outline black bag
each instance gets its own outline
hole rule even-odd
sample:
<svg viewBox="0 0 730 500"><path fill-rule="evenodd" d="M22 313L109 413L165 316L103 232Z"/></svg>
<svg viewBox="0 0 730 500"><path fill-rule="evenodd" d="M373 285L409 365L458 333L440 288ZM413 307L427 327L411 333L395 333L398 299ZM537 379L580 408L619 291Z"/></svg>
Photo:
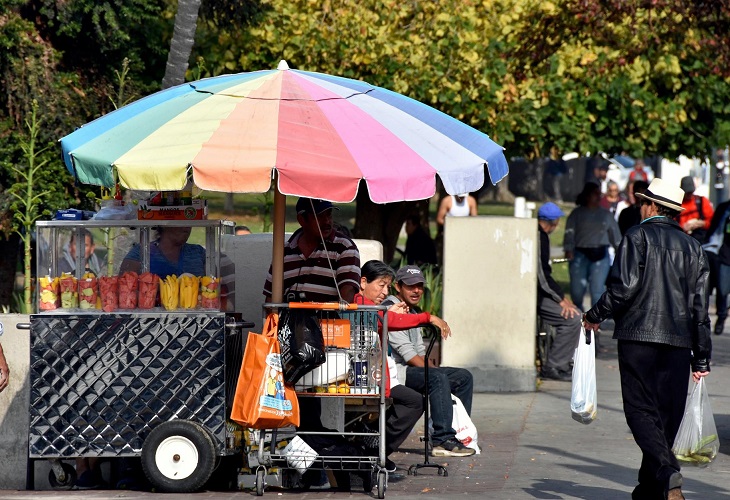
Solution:
<svg viewBox="0 0 730 500"><path fill-rule="evenodd" d="M278 337L280 343L281 357L284 379L286 383L293 385L304 375L325 362L324 343L322 332L316 311L286 308L280 313Z"/></svg>
<svg viewBox="0 0 730 500"><path fill-rule="evenodd" d="M576 248L576 250L581 252L587 257L589 261L594 262L600 261L605 258L608 254L608 247L604 246L600 247L590 247Z"/></svg>

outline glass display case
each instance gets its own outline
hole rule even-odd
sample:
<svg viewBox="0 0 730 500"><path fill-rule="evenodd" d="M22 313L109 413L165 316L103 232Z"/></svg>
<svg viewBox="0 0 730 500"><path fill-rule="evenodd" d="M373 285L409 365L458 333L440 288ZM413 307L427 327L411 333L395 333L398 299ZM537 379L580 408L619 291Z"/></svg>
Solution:
<svg viewBox="0 0 730 500"><path fill-rule="evenodd" d="M221 252L221 239L223 234L233 234L233 222L216 220L165 221L125 220L89 220L85 221L39 221L36 226L36 256L38 308L41 312L55 310L70 310L90 312L103 312L141 310L227 309L233 291L221 286L221 275L232 272Z"/></svg>

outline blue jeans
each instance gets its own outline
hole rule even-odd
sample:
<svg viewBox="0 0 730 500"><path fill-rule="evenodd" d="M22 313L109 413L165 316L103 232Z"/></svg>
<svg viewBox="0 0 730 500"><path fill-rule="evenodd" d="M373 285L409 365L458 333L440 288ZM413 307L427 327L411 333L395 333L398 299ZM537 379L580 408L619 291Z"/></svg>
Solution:
<svg viewBox="0 0 730 500"><path fill-rule="evenodd" d="M724 321L727 316L727 295L730 294L730 266L719 264L719 273L716 291L717 296L717 300L716 304L717 308L718 321Z"/></svg>
<svg viewBox="0 0 730 500"><path fill-rule="evenodd" d="M455 431L452 427L453 415L452 393L462 401L467 413L471 414L473 386L473 376L468 370L462 368L444 367L433 368L429 366L429 402L430 414L433 424L434 432L431 438L433 445L436 446L450 439L455 439ZM421 367L408 366L406 373L406 386L421 393L425 390L425 370Z"/></svg>
<svg viewBox="0 0 730 500"><path fill-rule="evenodd" d="M590 309L583 307L583 302L586 291L590 286L591 306L595 304L601 296L605 290L605 284L610 268L610 259L608 254L601 260L593 262L587 258L587 256L578 250L575 250L573 259L569 262L570 290L572 300L579 309L584 310Z"/></svg>

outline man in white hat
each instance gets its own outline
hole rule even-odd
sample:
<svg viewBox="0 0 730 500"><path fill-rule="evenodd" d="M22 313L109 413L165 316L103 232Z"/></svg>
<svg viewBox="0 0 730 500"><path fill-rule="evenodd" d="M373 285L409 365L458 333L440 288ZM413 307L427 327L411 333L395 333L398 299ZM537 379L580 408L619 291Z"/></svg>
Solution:
<svg viewBox="0 0 730 500"><path fill-rule="evenodd" d="M644 454L638 477L639 484L632 493L632 499L683 499L680 467L671 449L683 415L690 368L695 382L709 374L711 351L710 321L708 316L706 288L709 280L709 268L707 258L698 241L685 233L674 219L682 211L683 190L656 177L645 192L636 194L642 199L641 224L628 230L619 247L607 281L607 290L584 318L584 326L595 331L601 322L610 317L615 319L614 338L618 340L618 353L625 415L635 440Z"/></svg>

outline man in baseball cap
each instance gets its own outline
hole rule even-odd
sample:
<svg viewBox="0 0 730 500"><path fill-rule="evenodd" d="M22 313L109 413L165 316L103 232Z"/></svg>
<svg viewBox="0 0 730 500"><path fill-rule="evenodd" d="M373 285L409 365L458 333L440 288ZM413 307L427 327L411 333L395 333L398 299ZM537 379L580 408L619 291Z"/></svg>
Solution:
<svg viewBox="0 0 730 500"><path fill-rule="evenodd" d="M360 254L353 240L335 229L332 213L335 208L330 201L306 198L300 198L296 203L297 220L301 226L284 245L284 292L304 293L307 300L317 302L337 302L341 299L348 302L352 301L360 286ZM270 269L264 288L264 295L267 301L271 298L272 278Z"/></svg>
<svg viewBox="0 0 730 500"><path fill-rule="evenodd" d="M433 445L432 455L442 457L472 456L476 450L467 447L456 439L456 433L452 427L453 415L452 393L461 400L467 412L471 413L473 387L473 376L467 369L448 367L437 367L425 357L426 351L422 338L421 328L413 328L408 330L389 332L389 343L393 350L392 355L398 369L398 380L407 387L423 393L426 386L424 365L429 362L429 396L433 429L432 441ZM424 293L426 281L421 269L413 265L401 267L396 273L395 286L398 295L388 297L382 305L390 305L403 302L408 306L408 313L419 313L418 305ZM443 340L452 334L448 325L441 331Z"/></svg>
<svg viewBox="0 0 730 500"><path fill-rule="evenodd" d="M550 261L550 247L549 236L558 226L560 218L565 215L555 203L549 202L541 206L538 212L538 226L540 243L539 247L538 290L537 311L542 320L556 329L555 337L549 348L546 364L541 367L541 378L567 381L571 380L571 364L572 356L580 336L581 322L581 313L569 298L565 296L562 289L552 276L552 269Z"/></svg>

